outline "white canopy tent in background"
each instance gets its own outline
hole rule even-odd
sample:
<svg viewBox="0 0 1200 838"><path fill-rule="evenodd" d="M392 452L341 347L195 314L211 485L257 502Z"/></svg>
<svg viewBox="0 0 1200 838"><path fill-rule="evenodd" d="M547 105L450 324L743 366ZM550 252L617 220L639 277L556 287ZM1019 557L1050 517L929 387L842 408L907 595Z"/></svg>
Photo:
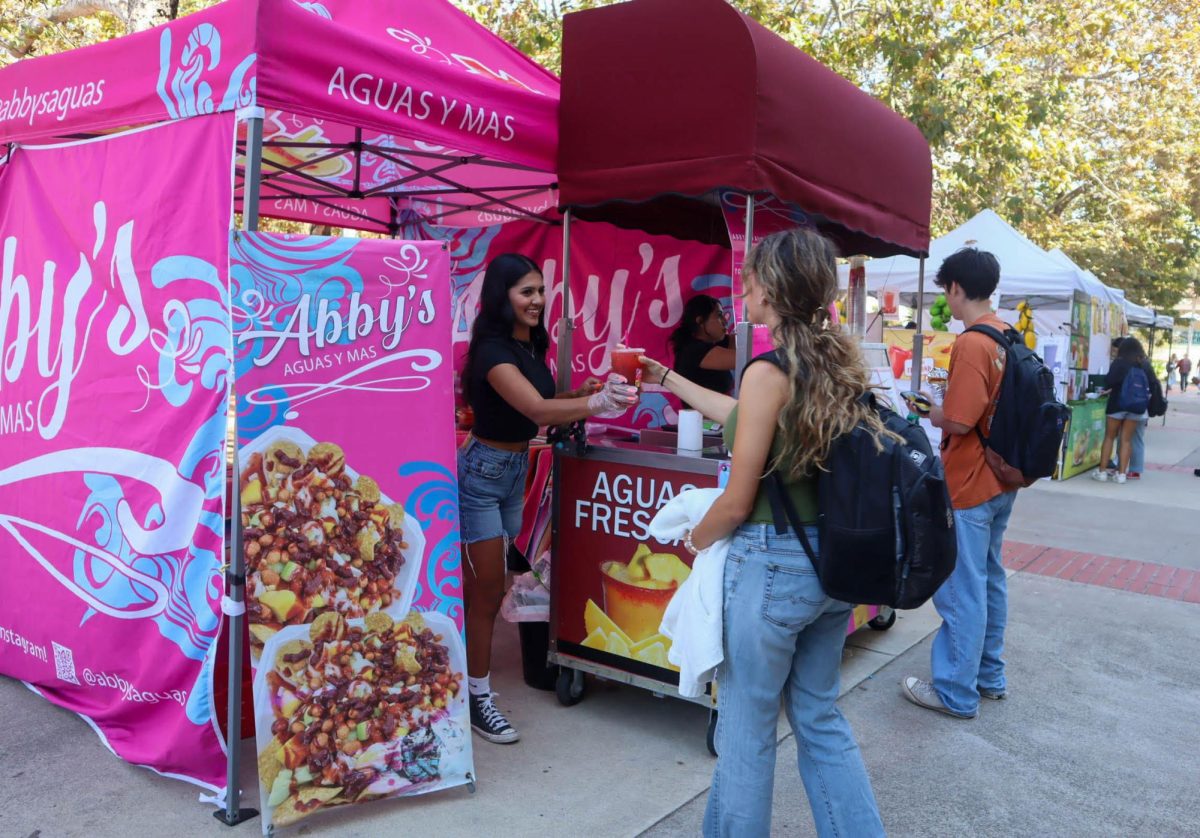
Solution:
<svg viewBox="0 0 1200 838"><path fill-rule="evenodd" d="M994 253L1001 265L1001 307L1006 308L1004 297L1013 297L1013 301L1026 300L1036 309L1038 305L1069 298L1076 289L1096 295L1096 285L1105 288L1098 280L1086 278L1084 271L1072 263L1064 264L1030 241L990 209L982 211L954 230L932 241L925 267L926 291L935 290L932 281L945 258L964 247L973 246ZM910 257L896 256L868 261L866 267L868 292L877 293L886 290L897 291L906 304L911 304L919 283L919 260ZM848 285L848 266L840 266L839 283L843 289ZM1102 297L1107 301L1113 299L1106 294Z"/></svg>

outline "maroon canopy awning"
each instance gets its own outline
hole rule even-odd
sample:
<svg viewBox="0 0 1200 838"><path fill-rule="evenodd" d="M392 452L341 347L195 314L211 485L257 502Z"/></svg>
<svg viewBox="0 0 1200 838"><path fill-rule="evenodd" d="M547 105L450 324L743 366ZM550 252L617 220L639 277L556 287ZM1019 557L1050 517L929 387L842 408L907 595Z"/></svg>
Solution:
<svg viewBox="0 0 1200 838"><path fill-rule="evenodd" d="M635 0L565 16L558 161L560 207L572 209L578 217L713 243L729 243L715 191L723 187L751 194L772 194L801 208L850 255L926 254L929 245L932 169L928 144L914 125L722 0Z"/></svg>

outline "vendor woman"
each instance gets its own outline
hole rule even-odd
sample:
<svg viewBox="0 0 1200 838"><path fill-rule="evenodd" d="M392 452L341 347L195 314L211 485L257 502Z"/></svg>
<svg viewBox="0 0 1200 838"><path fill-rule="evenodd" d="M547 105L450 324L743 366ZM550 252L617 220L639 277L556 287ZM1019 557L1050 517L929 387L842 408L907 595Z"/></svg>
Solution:
<svg viewBox="0 0 1200 838"><path fill-rule="evenodd" d="M529 442L542 426L564 424L600 413L620 413L637 402L637 389L615 375L603 386L591 379L581 390L555 396L555 382L545 360L550 338L542 321L546 297L544 278L535 263L521 254L503 254L491 261L485 272L478 315L474 323L463 378L467 399L474 413L474 430L458 451L458 468L470 711L472 728L484 739L498 743L514 743L520 736L495 705L489 679L493 628L504 593L507 544L521 529Z"/></svg>
<svg viewBox="0 0 1200 838"><path fill-rule="evenodd" d="M726 317L720 302L714 297L702 294L691 298L685 305L681 322L670 337L674 360L673 368L680 376L705 388L726 395L732 394L734 381L732 372L736 365L736 354L727 331Z"/></svg>

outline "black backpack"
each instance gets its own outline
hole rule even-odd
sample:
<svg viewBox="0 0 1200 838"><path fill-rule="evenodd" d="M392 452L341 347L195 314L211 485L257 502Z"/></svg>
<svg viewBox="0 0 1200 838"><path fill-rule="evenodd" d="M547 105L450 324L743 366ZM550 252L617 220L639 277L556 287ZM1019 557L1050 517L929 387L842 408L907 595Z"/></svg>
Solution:
<svg viewBox="0 0 1200 838"><path fill-rule="evenodd" d="M1153 375L1150 378L1150 398L1148 412L1148 417L1160 417L1166 415L1168 407L1168 400L1165 398L1161 382Z"/></svg>
<svg viewBox="0 0 1200 838"><path fill-rule="evenodd" d="M977 324L964 331L985 334L1005 349L1007 358L988 437L978 427L974 428L983 446L986 460L1003 485L1009 488L1026 487L1038 479L1053 475L1057 468L1070 412L1055 396L1053 374L1034 351L1028 348L1015 330L1009 329L1003 333L991 326Z"/></svg>
<svg viewBox="0 0 1200 838"><path fill-rule="evenodd" d="M835 440L817 480L819 553L813 549L778 470L771 473L766 484L777 531L784 534L789 522L798 535L827 595L841 601L906 609L917 608L932 596L953 571L957 556L956 532L942 464L933 451L924 430L906 420L868 393L862 398L888 428L905 440L901 443L886 437L879 451L869 430L861 425ZM782 367L773 352L758 357Z"/></svg>

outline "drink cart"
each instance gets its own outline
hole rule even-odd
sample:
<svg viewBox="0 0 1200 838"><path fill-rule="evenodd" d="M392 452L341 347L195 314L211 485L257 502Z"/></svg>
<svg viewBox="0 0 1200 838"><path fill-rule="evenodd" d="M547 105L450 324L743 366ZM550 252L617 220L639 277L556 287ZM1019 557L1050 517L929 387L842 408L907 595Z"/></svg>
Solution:
<svg viewBox="0 0 1200 838"><path fill-rule="evenodd" d="M925 256L928 248L932 172L928 146L916 127L722 0L634 0L565 16L558 167L563 227L563 319L558 325L558 370L570 370L572 320L569 287L571 222L574 217L731 248L735 297L741 292L737 264L758 236L803 223L837 241L844 254ZM668 663L669 642L658 630L666 604L690 571L690 556L680 545L660 543L648 534L649 523L658 509L685 488L717 486L729 460L718 436L705 437L703 451L679 454L669 431L610 432L580 443L560 445L555 452L550 662L559 665L558 698L567 706L583 698L585 672L678 698L678 676ZM885 628L895 616L860 605L848 629L854 630L876 616ZM752 341L749 324L738 326L739 369L749 359ZM710 716L709 743L711 749L715 713ZM699 699L712 708L714 693Z"/></svg>

